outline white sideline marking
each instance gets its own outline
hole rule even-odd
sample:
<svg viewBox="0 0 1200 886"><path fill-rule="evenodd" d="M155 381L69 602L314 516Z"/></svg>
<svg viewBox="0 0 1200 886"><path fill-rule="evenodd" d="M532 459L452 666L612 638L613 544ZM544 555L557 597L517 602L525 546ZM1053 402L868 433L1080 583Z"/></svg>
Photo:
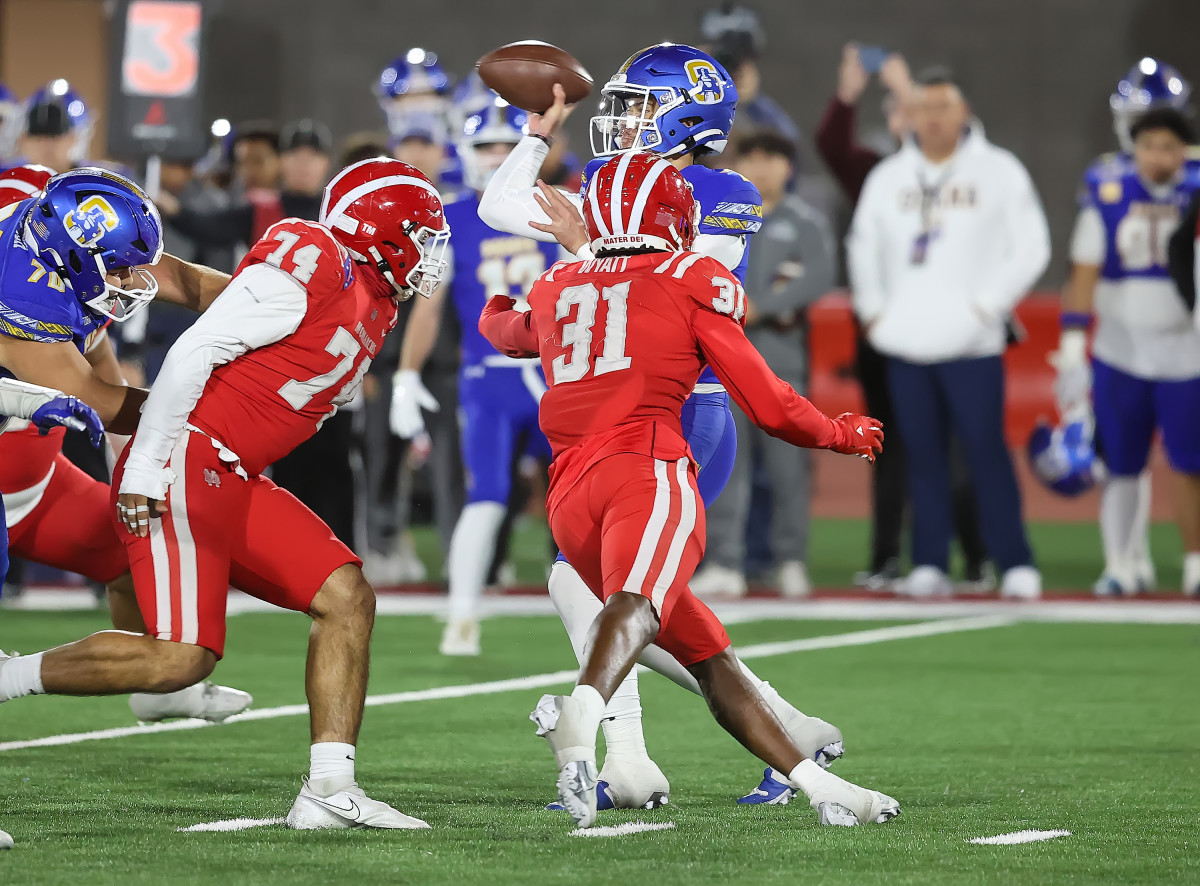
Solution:
<svg viewBox="0 0 1200 886"><path fill-rule="evenodd" d="M267 818L263 819L245 818L237 818L233 819L206 823L199 823L191 826L176 828L180 832L221 832L238 831L252 828L285 824L287 818Z"/></svg>
<svg viewBox="0 0 1200 886"><path fill-rule="evenodd" d="M665 822L649 823L638 821L633 821L614 826L572 830L569 835L577 837L614 837L625 836L637 833L675 829L676 825L671 821Z"/></svg>
<svg viewBox="0 0 1200 886"><path fill-rule="evenodd" d="M887 641L1006 626L1015 623L1014 618L988 615L896 626L794 640L750 645L737 650L739 657L747 659L781 655L797 652L864 645ZM493 694L516 690L540 688L571 682L577 677L577 668L502 680L368 696L365 703L368 707ZM198 718L170 722L113 728L81 733L52 735L34 739L0 743L0 752L33 748L69 745L89 741L204 728L216 725ZM252 710L225 720L226 724L308 714L307 704L296 704Z"/></svg>
<svg viewBox="0 0 1200 886"><path fill-rule="evenodd" d="M1049 840L1062 837L1071 836L1073 832L1066 830L1034 830L1030 829L988 837L981 837L970 839L968 843L980 845L1015 845Z"/></svg>

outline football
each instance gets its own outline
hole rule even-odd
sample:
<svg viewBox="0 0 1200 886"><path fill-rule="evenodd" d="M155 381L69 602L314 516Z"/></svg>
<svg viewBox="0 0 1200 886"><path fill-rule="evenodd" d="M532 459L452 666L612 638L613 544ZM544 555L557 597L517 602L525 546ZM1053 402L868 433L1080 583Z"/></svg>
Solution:
<svg viewBox="0 0 1200 886"><path fill-rule="evenodd" d="M564 87L567 104L575 104L587 97L593 84L593 78L577 60L564 50L542 41L528 40L508 44L485 54L476 64L479 74L486 85L515 107L538 113L544 112L553 102L553 85L558 82Z"/></svg>

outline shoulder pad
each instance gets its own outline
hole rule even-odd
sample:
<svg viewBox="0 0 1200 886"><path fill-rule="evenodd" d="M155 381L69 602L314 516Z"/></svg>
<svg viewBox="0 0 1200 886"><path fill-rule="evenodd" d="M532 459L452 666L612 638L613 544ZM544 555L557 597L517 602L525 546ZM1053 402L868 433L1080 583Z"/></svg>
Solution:
<svg viewBox="0 0 1200 886"><path fill-rule="evenodd" d="M264 263L280 269L291 276L313 295L326 291L343 291L353 282L354 264L349 252L336 240L327 228L315 222L292 218L283 220L271 226L249 252L238 267L238 272L253 264Z"/></svg>
<svg viewBox="0 0 1200 886"><path fill-rule="evenodd" d="M695 196L701 208L701 221L699 232L709 234L737 234L754 233L762 227L762 204L761 197L755 186L741 175L731 170L714 170L699 166L691 166L683 171L684 177L692 185Z"/></svg>

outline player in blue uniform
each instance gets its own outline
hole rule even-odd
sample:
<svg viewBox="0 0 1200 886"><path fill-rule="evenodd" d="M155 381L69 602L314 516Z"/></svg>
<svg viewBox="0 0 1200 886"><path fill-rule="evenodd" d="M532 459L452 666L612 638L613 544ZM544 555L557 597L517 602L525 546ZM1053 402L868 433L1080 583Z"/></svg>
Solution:
<svg viewBox="0 0 1200 886"><path fill-rule="evenodd" d="M1191 87L1170 64L1143 57L1119 83L1109 100L1120 150L1100 156L1086 170L1081 190L1083 210L1092 205L1111 221L1119 222L1134 203L1143 203L1137 195L1142 188L1136 166L1131 126L1148 111L1167 108L1185 112ZM1149 550L1150 481L1148 471L1139 476L1113 472L1103 488L1100 520L1107 564L1094 589L1100 594L1131 593L1155 587L1155 573ZM1086 350L1086 325L1090 320L1090 289L1084 309L1075 313L1064 304L1062 344L1052 359L1059 371L1058 399L1061 414L1065 416L1072 407L1087 401L1091 375ZM1105 258L1096 254L1095 226L1087 222L1093 254L1081 266L1107 265L1100 289L1114 291L1108 284L1117 282L1120 272L1114 264L1121 260L1115 248ZM1200 173L1200 155L1193 146L1185 158L1180 182ZM1146 281L1158 272L1153 261L1129 279ZM1124 230L1131 233L1140 222L1131 221ZM1148 232L1155 237L1163 231L1156 230ZM1130 282L1135 289L1143 283Z"/></svg>
<svg viewBox="0 0 1200 886"><path fill-rule="evenodd" d="M500 293L523 299L538 277L559 258L558 246L500 232L488 227L478 215L479 196L491 175L521 138L527 115L493 95L487 106L465 120L459 147L469 192L444 207L453 236L450 271L433 298L416 304L406 329L393 403L393 427L402 437L415 437L423 427L420 408L437 409L437 402L421 383L419 373L434 344L445 300L449 300L461 327L459 389L462 452L467 482L466 502L451 539L449 555L449 619L440 647L444 655L476 655L479 651L478 605L509 500L514 457L529 447L548 458L550 450L538 426L538 404L546 385L538 360L515 360L499 354L477 330L478 318L488 298Z"/></svg>
<svg viewBox="0 0 1200 886"><path fill-rule="evenodd" d="M36 196L0 207L0 375L63 391L92 405L111 433L132 434L147 392L124 385L105 330L109 320L124 321L155 296L200 310L213 300L228 280L228 276L162 256L161 227L156 209L143 192L127 179L101 169L81 169L52 178ZM145 630L128 585L127 558L111 524L108 486L79 473L64 482L78 518L71 526L47 526L37 535L61 534L59 549L74 557L90 551L110 563L111 590L118 592L124 565L127 594L110 595L115 624L123 630ZM248 694L202 685L185 699L179 694L146 697L145 719L155 718L177 701L185 709L162 716L200 716L219 720L249 705ZM45 497L65 494L54 484L57 443L45 450L27 436L14 444L4 434L5 468L31 466L22 462L46 458L44 480L22 502L31 510L22 520L36 519Z"/></svg>
<svg viewBox="0 0 1200 886"><path fill-rule="evenodd" d="M753 185L737 173L698 165L697 158L724 150L733 121L738 97L731 77L717 61L693 47L663 43L632 55L603 87L601 112L592 119L592 145L597 157L586 167L584 182L613 155L645 150L667 158L691 185L702 214L693 250L716 258L740 278L744 277L748 239L762 224L761 198ZM530 116L530 136L521 141L490 182L479 207L482 218L495 228L558 241L579 260L590 256L579 210L583 198L534 184L539 168L568 112L561 87L555 87L555 104L543 115ZM670 789L666 778L646 753L635 670L610 699L603 725L608 753L600 777L600 808L639 807L664 801ZM736 431L726 392L707 369L683 409L683 430L699 467L698 486L705 503L715 500L729 479L736 447ZM748 674L804 752L826 766L842 753L842 733L825 721L804 715L753 674ZM578 655L601 604L568 564L559 560L552 569L548 588ZM795 792L768 770L760 786L741 800L750 803L787 803ZM699 689L671 657L651 646L643 662L693 692Z"/></svg>

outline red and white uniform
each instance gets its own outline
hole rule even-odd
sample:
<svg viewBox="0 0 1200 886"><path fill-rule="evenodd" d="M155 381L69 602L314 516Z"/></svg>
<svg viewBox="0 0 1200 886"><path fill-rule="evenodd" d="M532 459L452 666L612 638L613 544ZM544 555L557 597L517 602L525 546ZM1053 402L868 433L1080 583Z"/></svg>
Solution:
<svg viewBox="0 0 1200 886"><path fill-rule="evenodd" d="M397 321L392 285L370 267L356 265L324 226L289 218L272 226L244 259L228 287L170 351L145 406L137 432L114 474L113 502L118 490L166 500L168 513L150 521L149 537L139 538L118 527L129 554L138 600L149 631L161 638L203 646L221 656L224 644L226 591L229 584L282 607L304 612L327 577L341 565L361 562L310 510L260 472L312 435L329 415L352 397L382 341Z"/></svg>
<svg viewBox="0 0 1200 886"><path fill-rule="evenodd" d="M737 281L718 261L690 251L604 258L555 266L536 283L529 295L530 314L507 311L512 301L494 297L481 318L480 329L501 352L517 355L540 353L549 389L541 401L540 423L554 450L547 505L552 534L570 563L601 600L621 590L649 596L662 624L656 643L688 666L726 649L730 640L716 618L686 587L705 550L705 516L695 480L695 467L681 429L680 410L707 362L742 409L766 431L800 446L834 448L843 444L846 431L774 375L742 332L746 295Z"/></svg>

